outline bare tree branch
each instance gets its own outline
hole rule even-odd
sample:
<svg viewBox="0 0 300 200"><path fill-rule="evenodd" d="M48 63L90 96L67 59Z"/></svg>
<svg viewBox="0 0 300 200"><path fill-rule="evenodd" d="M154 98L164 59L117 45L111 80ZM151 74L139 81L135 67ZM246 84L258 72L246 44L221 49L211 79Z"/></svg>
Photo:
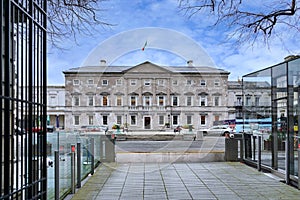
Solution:
<svg viewBox="0 0 300 200"><path fill-rule="evenodd" d="M48 4L48 37L52 45L59 47L60 42L67 39L72 40L76 42L76 38L77 34L87 35L91 35L93 30L100 26L101 27L109 27L113 25L104 21L100 20L99 13L103 12L104 10L100 8L100 7L105 0L47 0Z"/></svg>
<svg viewBox="0 0 300 200"><path fill-rule="evenodd" d="M299 24L300 17L296 14L300 9L296 7L300 0L282 0L272 1L272 5L268 7L259 9L259 5L254 9L246 6L246 2L242 0L179 0L179 7L183 12L190 17L192 17L201 12L208 12L217 17L214 26L221 24L226 24L229 28L233 29L233 33L239 37L239 41L255 41L261 35L264 39L266 43L269 37L271 37L274 30L279 24L287 25L288 26L299 32L300 22ZM263 0L261 4L265 3Z"/></svg>

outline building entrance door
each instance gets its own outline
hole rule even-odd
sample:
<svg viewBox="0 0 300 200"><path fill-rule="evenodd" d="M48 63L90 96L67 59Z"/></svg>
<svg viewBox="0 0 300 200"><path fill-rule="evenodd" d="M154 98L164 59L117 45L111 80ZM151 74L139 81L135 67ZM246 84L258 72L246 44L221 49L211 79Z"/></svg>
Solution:
<svg viewBox="0 0 300 200"><path fill-rule="evenodd" d="M151 127L151 118L149 117L144 117L144 128L146 129L150 129Z"/></svg>

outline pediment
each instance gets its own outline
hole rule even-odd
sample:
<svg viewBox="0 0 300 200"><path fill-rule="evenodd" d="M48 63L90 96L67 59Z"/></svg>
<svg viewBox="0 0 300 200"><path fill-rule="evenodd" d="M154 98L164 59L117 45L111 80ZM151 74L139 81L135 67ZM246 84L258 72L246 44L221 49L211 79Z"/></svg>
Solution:
<svg viewBox="0 0 300 200"><path fill-rule="evenodd" d="M165 69L165 68L152 63L148 61L143 63L142 63L124 71L124 73L155 73L170 73L172 72L167 69Z"/></svg>

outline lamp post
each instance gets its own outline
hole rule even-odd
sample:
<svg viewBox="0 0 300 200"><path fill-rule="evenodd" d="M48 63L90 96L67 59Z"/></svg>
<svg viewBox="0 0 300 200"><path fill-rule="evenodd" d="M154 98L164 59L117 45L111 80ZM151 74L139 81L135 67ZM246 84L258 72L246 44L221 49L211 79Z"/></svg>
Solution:
<svg viewBox="0 0 300 200"><path fill-rule="evenodd" d="M125 114L125 127L126 133L128 131L127 118L127 114Z"/></svg>
<svg viewBox="0 0 300 200"><path fill-rule="evenodd" d="M171 117L170 124L171 129L173 125L173 121L172 110L172 104L170 107L170 119Z"/></svg>
<svg viewBox="0 0 300 200"><path fill-rule="evenodd" d="M56 117L56 121L57 135L57 150L59 150L59 116L57 113Z"/></svg>

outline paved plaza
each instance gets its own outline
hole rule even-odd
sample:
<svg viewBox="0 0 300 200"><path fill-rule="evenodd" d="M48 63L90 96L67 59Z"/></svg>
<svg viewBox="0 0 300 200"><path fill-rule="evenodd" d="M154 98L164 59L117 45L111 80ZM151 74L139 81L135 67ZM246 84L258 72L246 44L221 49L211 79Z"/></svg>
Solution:
<svg viewBox="0 0 300 200"><path fill-rule="evenodd" d="M222 199L234 200L237 199L280 199L293 200L300 199L300 191L293 187L282 183L279 179L268 174L263 173L242 163L236 162L213 162L209 163L115 163L102 163L97 169L94 175L90 177L82 187L76 191L75 195L69 195L67 199L79 200L88 199L110 200L119 199L129 200L138 199L158 199Z"/></svg>

